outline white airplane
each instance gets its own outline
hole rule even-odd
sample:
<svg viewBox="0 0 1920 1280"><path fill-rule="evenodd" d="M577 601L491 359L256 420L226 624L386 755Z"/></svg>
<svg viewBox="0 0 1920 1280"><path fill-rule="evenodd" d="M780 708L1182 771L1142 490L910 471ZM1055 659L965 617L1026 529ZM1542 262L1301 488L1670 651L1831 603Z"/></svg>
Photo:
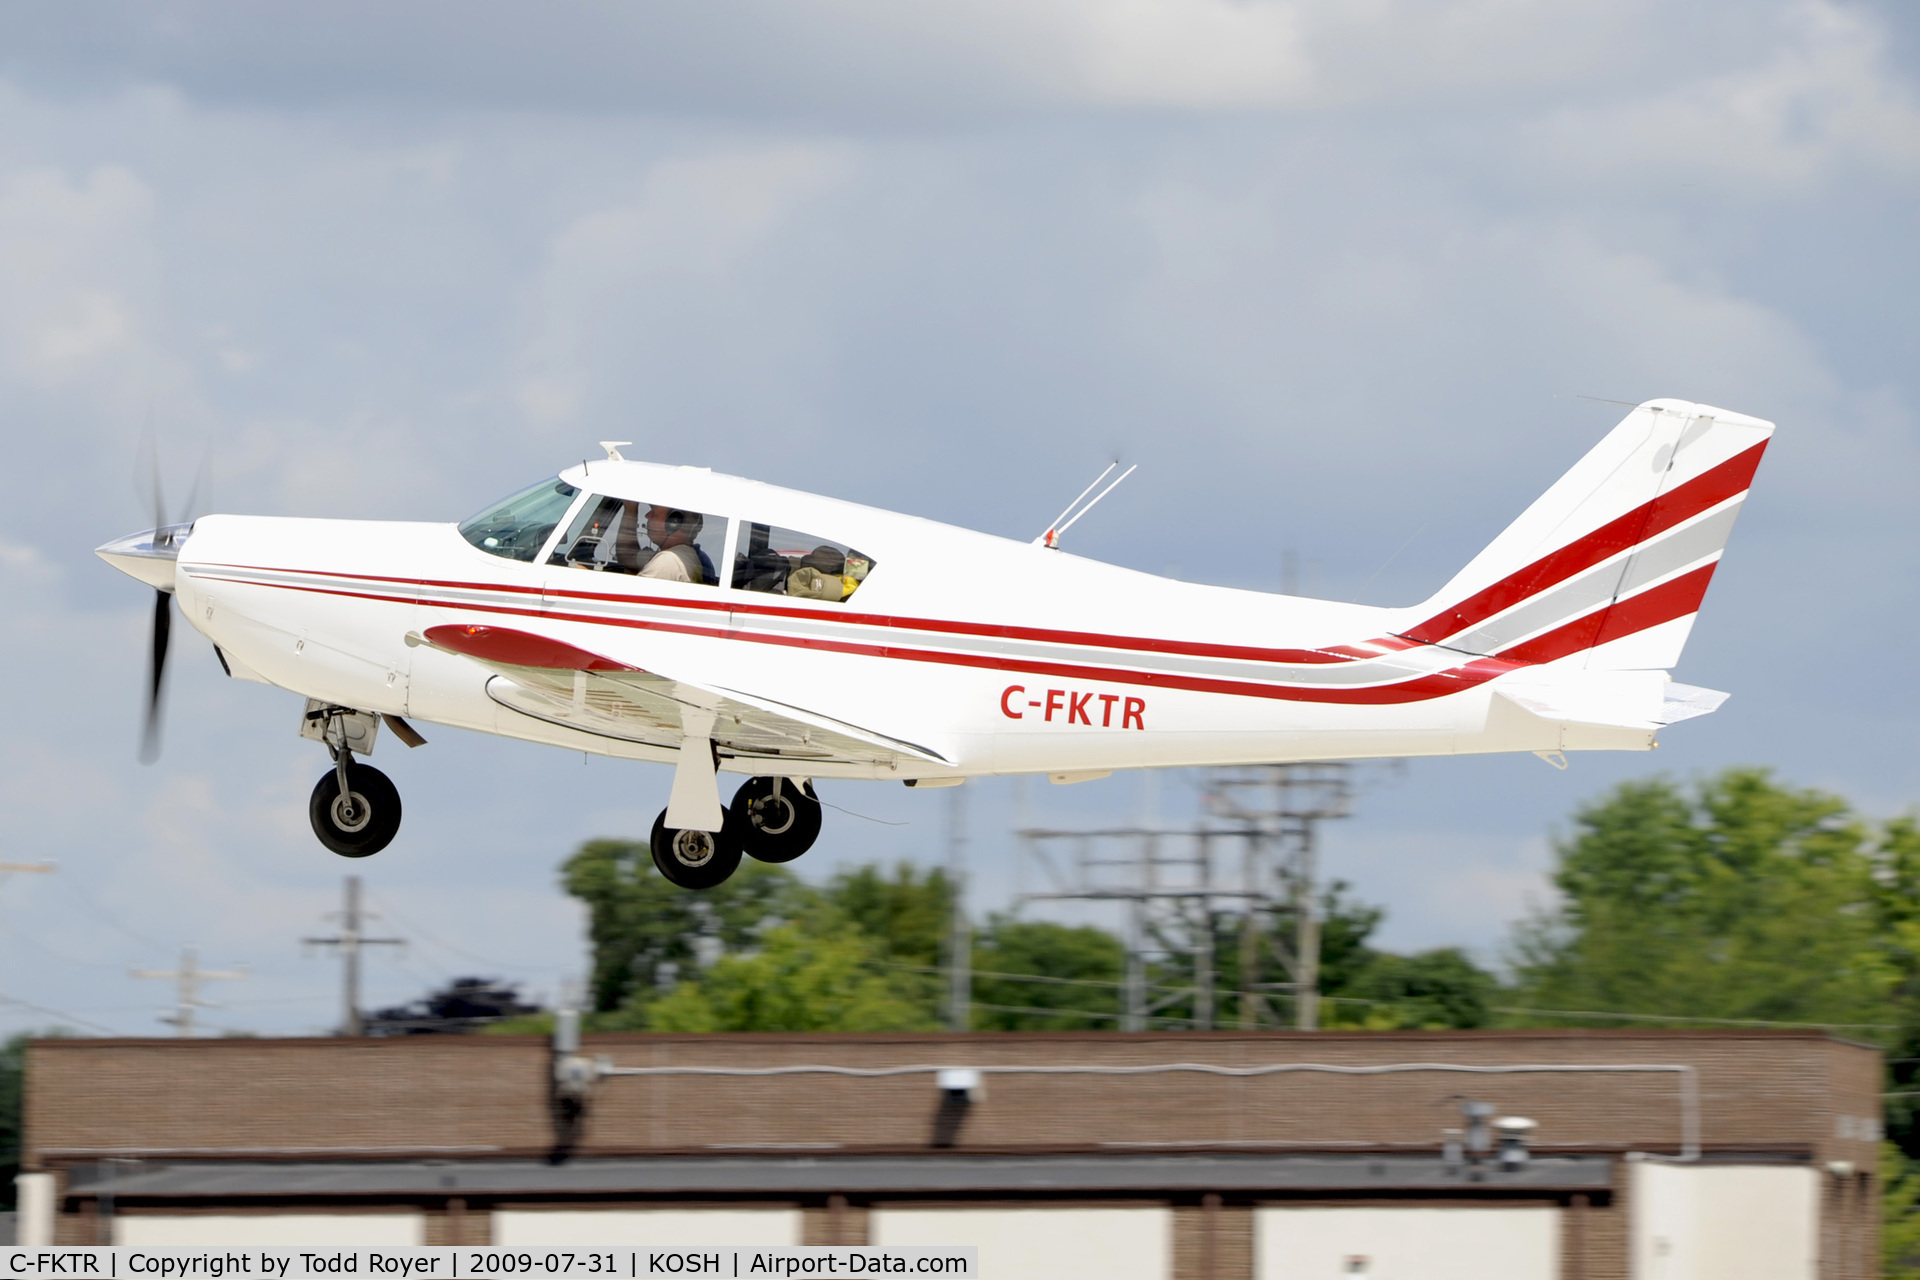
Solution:
<svg viewBox="0 0 1920 1280"><path fill-rule="evenodd" d="M1564 768L1567 750L1651 750L1662 726L1715 709L1726 695L1669 681L1773 427L1766 421L1679 400L1645 402L1433 597L1413 607L1384 608L1185 583L1062 553L1056 528L1029 544L687 466L625 461L617 446L456 524L210 515L101 546L101 558L157 589L148 744L152 743L172 597L230 674L304 695L301 733L324 744L334 762L309 801L313 829L328 849L353 858L382 850L400 827L400 796L385 775L362 763L382 724L413 747L417 720L675 767L669 800L652 829L652 858L669 881L692 890L720 884L746 856L781 863L805 853L821 827L815 779L880 779L941 788L983 775L1040 774L1065 784L1126 769L1530 751ZM723 807L718 772L749 775Z"/></svg>

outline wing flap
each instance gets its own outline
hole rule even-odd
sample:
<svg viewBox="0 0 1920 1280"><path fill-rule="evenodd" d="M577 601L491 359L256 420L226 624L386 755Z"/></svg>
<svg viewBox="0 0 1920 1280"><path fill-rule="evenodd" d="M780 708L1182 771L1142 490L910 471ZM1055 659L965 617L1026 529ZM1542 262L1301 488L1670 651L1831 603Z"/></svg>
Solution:
<svg viewBox="0 0 1920 1280"><path fill-rule="evenodd" d="M930 749L791 704L738 690L682 680L627 664L557 640L509 628L447 624L408 641L464 656L495 672L485 689L494 702L516 712L597 735L677 750L683 735L697 728L726 754L766 759L889 764L904 756L935 764L951 763Z"/></svg>

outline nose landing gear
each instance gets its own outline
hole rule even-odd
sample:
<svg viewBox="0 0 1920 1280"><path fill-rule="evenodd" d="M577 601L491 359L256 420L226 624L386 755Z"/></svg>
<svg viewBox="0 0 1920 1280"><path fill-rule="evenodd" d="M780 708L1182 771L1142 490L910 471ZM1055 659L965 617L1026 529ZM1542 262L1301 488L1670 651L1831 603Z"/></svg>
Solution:
<svg viewBox="0 0 1920 1280"><path fill-rule="evenodd" d="M340 856L358 858L373 855L389 845L400 827L402 812L398 790L385 774L372 767L352 761L350 752L343 748L338 753L335 768L318 780L309 800L309 815L313 830L323 845Z"/></svg>
<svg viewBox="0 0 1920 1280"><path fill-rule="evenodd" d="M398 790L382 771L354 761L354 750L371 751L379 720L371 714L310 701L302 722L301 736L322 742L334 762L334 767L317 782L309 799L309 820L321 844L340 856L358 858L373 855L390 845L401 824L402 809Z"/></svg>

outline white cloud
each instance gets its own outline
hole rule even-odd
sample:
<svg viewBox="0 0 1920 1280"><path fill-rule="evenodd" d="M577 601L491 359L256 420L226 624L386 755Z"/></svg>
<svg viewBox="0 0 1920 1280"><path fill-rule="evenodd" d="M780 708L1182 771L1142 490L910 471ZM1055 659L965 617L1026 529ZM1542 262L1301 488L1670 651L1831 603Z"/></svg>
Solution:
<svg viewBox="0 0 1920 1280"><path fill-rule="evenodd" d="M650 168L633 199L577 215L553 237L531 294L527 326L531 331L519 358L515 395L531 425L546 432L574 423L589 402L599 376L657 362L696 316L753 296L751 261L800 209L846 180L856 167L858 154L846 146L824 142L709 150L706 154L668 158ZM746 328L767 319L767 309L754 307L739 317Z"/></svg>
<svg viewBox="0 0 1920 1280"><path fill-rule="evenodd" d="M1890 61L1884 31L1863 11L1826 0L1801 0L1779 14L1777 45L1769 57L1732 71L1677 77L1665 92L1627 96L1606 105L1570 107L1552 114L1533 129L1534 143L1545 161L1563 170L1618 181L1623 178L1670 183L1688 179L1802 186L1851 168L1910 175L1920 168L1920 110L1910 78Z"/></svg>
<svg viewBox="0 0 1920 1280"><path fill-rule="evenodd" d="M158 283L152 246L154 205L151 189L124 166L101 166L77 181L57 170L39 169L0 174L0 371L40 391L78 391L110 403L136 397L115 396L114 387L178 380L179 372L147 342L140 316L150 310Z"/></svg>
<svg viewBox="0 0 1920 1280"><path fill-rule="evenodd" d="M1235 2L1231 0L1085 0L1051 6L1071 70L1071 78L1092 101L1127 105L1202 106L1251 106L1303 100L1313 89L1313 70L1303 38L1300 7L1292 4Z"/></svg>

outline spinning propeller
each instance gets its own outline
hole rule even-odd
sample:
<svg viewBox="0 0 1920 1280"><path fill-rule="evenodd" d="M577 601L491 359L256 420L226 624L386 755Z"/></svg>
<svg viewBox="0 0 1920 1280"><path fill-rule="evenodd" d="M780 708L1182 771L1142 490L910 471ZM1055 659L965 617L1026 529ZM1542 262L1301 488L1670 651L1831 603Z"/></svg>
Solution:
<svg viewBox="0 0 1920 1280"><path fill-rule="evenodd" d="M160 756L163 682L170 642L173 584L173 564L192 529L193 515L209 470L210 452L204 459L178 519L168 521L161 480L158 453L150 434L142 449L155 522L151 530L99 547L98 554L155 586L150 642L147 698L139 757L142 763L153 764ZM142 562L137 569L126 561Z"/></svg>

